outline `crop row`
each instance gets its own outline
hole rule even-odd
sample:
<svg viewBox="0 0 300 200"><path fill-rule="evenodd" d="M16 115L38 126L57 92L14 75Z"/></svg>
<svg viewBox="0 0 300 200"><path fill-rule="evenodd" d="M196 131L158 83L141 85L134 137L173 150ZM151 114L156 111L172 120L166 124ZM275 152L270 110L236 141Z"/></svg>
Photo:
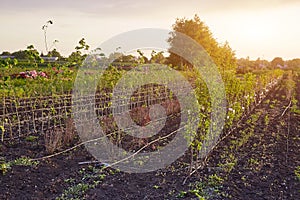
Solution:
<svg viewBox="0 0 300 200"><path fill-rule="evenodd" d="M173 76L168 79L172 82L164 85L170 85L175 92L162 84L151 84L134 90L133 94L129 94L126 90L116 91L113 90L121 76L124 75L117 70L113 69L112 71L108 71L104 78L100 80L101 84L96 93L91 95L76 96L72 99L72 91L68 91L67 93L48 96L26 97L20 97L13 95L3 97L0 103L0 128L2 141L34 134L38 134L42 135L47 132L55 130L59 132L65 133L67 128L66 124L73 118L74 111L71 104L80 105L76 112L81 112L82 120L84 123L88 119L90 110L88 108L92 107L97 116L98 120L107 134L112 134L111 140L115 143L119 143L123 140L129 140L124 131L120 131L112 115L113 112L120 114L129 108L130 112L130 116L136 124L143 126L147 125L151 120L149 117L149 107L158 104L164 108L168 117L166 126L171 127L166 129L158 136L163 137L177 129L181 121L179 117L182 111L179 99L186 96L189 90L175 80ZM226 92L227 108L224 129L227 130L242 117L251 111L253 106L258 104L277 83L284 72L277 70L275 71L270 71L260 74L246 74L237 78L236 73L228 72L222 73ZM206 134L211 125L211 103L210 94L204 81L200 78L196 78L188 72L183 72L184 76L189 79L192 77L192 86L199 104L200 113L199 120L198 131L191 133L189 127L189 122L182 124L188 135L193 135L195 139L191 142L192 150L192 158L196 163L201 157L201 147L204 139L214 140L217 136ZM156 149L168 143L168 139L161 143L156 143ZM145 144L156 138L149 138L151 139L138 141L138 143ZM125 86L134 85L134 81ZM164 118L158 118L157 122Z"/></svg>

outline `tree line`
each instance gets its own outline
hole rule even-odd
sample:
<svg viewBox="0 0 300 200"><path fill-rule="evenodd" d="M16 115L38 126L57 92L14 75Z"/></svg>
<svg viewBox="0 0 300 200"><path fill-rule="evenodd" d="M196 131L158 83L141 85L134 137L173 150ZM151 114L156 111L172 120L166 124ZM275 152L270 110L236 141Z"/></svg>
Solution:
<svg viewBox="0 0 300 200"><path fill-rule="evenodd" d="M127 63L131 64L152 63L168 64L180 70L183 70L192 67L190 63L183 58L173 53L172 49L177 41L178 37L177 32L187 35L202 46L220 70L233 70L242 73L246 73L254 70L269 69L281 68L283 69L300 67L300 59L284 60L280 57L276 57L271 61L264 60L259 58L256 60L250 60L249 57L237 59L235 53L231 48L228 42L221 44L217 42L209 28L199 17L197 14L191 19L183 18L177 19L172 26L173 32L171 32L168 41L170 45L169 54L166 58L162 52L158 52L152 51L150 58L147 58L142 51L137 50L138 56L129 55L125 55L117 51L108 56L108 58L115 58L115 63ZM47 32L48 26L53 24L53 20L49 20L42 28L44 32L45 47L46 47L47 54L40 53L35 49L33 45L29 45L25 50L20 50L12 53L7 51L1 53L0 56L3 58L7 57L19 60L26 60L37 65L39 63L43 63L43 58L48 57L56 57L58 61L63 61L80 66L84 60L90 47L86 42L84 38L81 39L73 52L67 57L63 57L57 49L53 48L52 50L48 48L47 39ZM184 51L189 51L188 49L184 49Z"/></svg>

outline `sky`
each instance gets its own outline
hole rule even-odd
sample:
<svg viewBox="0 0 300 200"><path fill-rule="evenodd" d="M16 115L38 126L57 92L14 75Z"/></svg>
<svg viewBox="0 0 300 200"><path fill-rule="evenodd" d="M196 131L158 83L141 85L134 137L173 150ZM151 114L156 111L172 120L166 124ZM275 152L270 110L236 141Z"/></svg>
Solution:
<svg viewBox="0 0 300 200"><path fill-rule="evenodd" d="M81 38L85 39L92 49L96 48L103 42L118 34L135 29L146 28L156 28L171 29L177 18L191 18L196 14L205 22L219 43L228 42L238 58L249 56L251 60L259 58L271 60L275 57L281 57L287 60L300 57L300 27L299 23L300 17L300 0L254 0L250 1L234 0L191 0L187 1L163 0L79 0L54 0L50 1L38 0L0 0L0 22L1 26L0 37L0 52L5 51L11 52L23 49L32 44L40 51L45 53L44 37L42 27L49 19L54 23L48 27L47 34L49 47L55 48L65 56L70 54ZM60 41L53 46L53 40Z"/></svg>

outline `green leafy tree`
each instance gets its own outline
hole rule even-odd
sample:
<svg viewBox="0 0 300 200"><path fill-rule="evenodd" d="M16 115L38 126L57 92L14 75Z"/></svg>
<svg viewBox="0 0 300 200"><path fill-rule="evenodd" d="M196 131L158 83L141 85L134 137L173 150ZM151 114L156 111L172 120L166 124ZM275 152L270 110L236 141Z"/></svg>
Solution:
<svg viewBox="0 0 300 200"><path fill-rule="evenodd" d="M68 60L71 64L76 65L80 65L78 66L82 65L82 63L86 57L87 56L84 52L89 50L90 46L86 44L85 39L83 38L79 41L79 45L75 47L75 49L76 51L71 53L71 54L68 58Z"/></svg>
<svg viewBox="0 0 300 200"><path fill-rule="evenodd" d="M183 66L187 66L191 67L191 64L176 54L172 53L172 49L178 41L178 36L176 32L182 33L190 37L202 46L210 56L218 67L222 70L235 70L237 68L235 54L232 50L227 42L223 45L219 44L213 36L207 25L202 21L200 19L196 14L193 19L187 19L185 18L181 19L177 19L173 27L173 32L171 32L171 36L168 40L171 46L169 50L170 55L168 58L168 63L183 69ZM183 51L194 53L189 49L183 49Z"/></svg>
<svg viewBox="0 0 300 200"><path fill-rule="evenodd" d="M28 59L29 63L30 64L31 64L36 67L37 67L39 63L44 63L44 60L40 57L39 52L35 49L33 45L29 45L28 47L27 45L27 50L25 51L26 53L26 58Z"/></svg>

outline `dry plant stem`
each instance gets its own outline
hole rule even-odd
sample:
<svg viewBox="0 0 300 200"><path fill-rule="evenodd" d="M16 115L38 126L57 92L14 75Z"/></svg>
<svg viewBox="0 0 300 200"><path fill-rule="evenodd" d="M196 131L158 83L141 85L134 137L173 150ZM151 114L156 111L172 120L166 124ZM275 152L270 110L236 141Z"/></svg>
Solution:
<svg viewBox="0 0 300 200"><path fill-rule="evenodd" d="M281 117L283 117L287 110L290 108L292 102L291 99L288 105L285 109L281 115Z"/></svg>
<svg viewBox="0 0 300 200"><path fill-rule="evenodd" d="M41 131L44 132L44 121L42 119ZM44 116L44 112L42 110L42 118Z"/></svg>
<svg viewBox="0 0 300 200"><path fill-rule="evenodd" d="M120 160L105 167L105 168L110 167L114 165L119 164L121 162L123 162L133 157L143 150L144 149L150 145L160 140L165 139L171 136L179 130L185 127L181 127L181 128L176 130L165 136L152 141L148 143L142 147L133 154L125 158ZM79 164L85 164L98 163L101 161L88 161L84 162L80 162Z"/></svg>
<svg viewBox="0 0 300 200"><path fill-rule="evenodd" d="M9 119L10 129L10 138L13 138L13 134L12 127L13 127L11 119Z"/></svg>
<svg viewBox="0 0 300 200"><path fill-rule="evenodd" d="M58 152L57 153L42 157L33 159L29 159L32 161L42 160L54 157L62 154L73 150L85 144L92 142L94 142L108 136L112 135L114 133L110 133L112 134L109 134L105 136L98 138L86 141L78 144L72 147L62 151Z"/></svg>
<svg viewBox="0 0 300 200"><path fill-rule="evenodd" d="M287 133L286 148L286 163L288 163L288 159L289 145L289 140L290 124L290 112L288 112L288 128ZM287 111L290 107L291 105L292 101L291 99L288 105L283 112L280 117L283 117Z"/></svg>
<svg viewBox="0 0 300 200"><path fill-rule="evenodd" d="M61 147L62 134L61 127L54 127L53 130L49 130L47 133L46 132L44 137L45 139L45 143L46 151L51 154L52 153L57 149Z"/></svg>
<svg viewBox="0 0 300 200"><path fill-rule="evenodd" d="M35 101L31 102L31 108L34 108L32 114L32 119L34 132L36 132L35 116L35 109L36 111L35 107L35 103L36 99Z"/></svg>
<svg viewBox="0 0 300 200"><path fill-rule="evenodd" d="M21 129L20 120L18 109L19 105L20 104L18 100L17 101L15 97L16 111L16 112L18 123L18 134L20 138L21 133Z"/></svg>
<svg viewBox="0 0 300 200"><path fill-rule="evenodd" d="M77 164L81 165L90 164L100 163L100 161L96 160L94 161L88 161L80 162Z"/></svg>
<svg viewBox="0 0 300 200"><path fill-rule="evenodd" d="M69 118L64 118L65 123L65 127L64 131L65 129L64 133L65 133L63 137L63 143L64 145L69 144L72 142L75 136L74 135L74 131L72 127L73 127L73 123L71 119Z"/></svg>
<svg viewBox="0 0 300 200"><path fill-rule="evenodd" d="M178 129L177 130L172 132L169 134L165 136L152 141L148 143L142 147L137 151L133 154L125 158L115 162L109 165L104 167L103 169L110 167L111 167L127 160L135 156L144 149L150 145L160 140L165 139L171 136L179 130L185 127L182 127Z"/></svg>
<svg viewBox="0 0 300 200"><path fill-rule="evenodd" d="M5 113L5 106L6 108L5 101L5 97L4 95L3 102L3 119L2 128L3 126L2 131L1 140L3 143L4 139L4 132L5 134L4 126L4 122L6 117L4 116L6 116Z"/></svg>
<svg viewBox="0 0 300 200"><path fill-rule="evenodd" d="M185 184L189 177L190 177L201 168L205 166L208 158L208 156L206 156L202 161L200 164L196 164L199 165L191 172L189 174L184 180L182 184L182 185L186 185Z"/></svg>
<svg viewBox="0 0 300 200"><path fill-rule="evenodd" d="M286 163L288 163L288 159L289 147L289 140L290 126L291 114L289 111L288 118L288 128L287 133L286 148Z"/></svg>

